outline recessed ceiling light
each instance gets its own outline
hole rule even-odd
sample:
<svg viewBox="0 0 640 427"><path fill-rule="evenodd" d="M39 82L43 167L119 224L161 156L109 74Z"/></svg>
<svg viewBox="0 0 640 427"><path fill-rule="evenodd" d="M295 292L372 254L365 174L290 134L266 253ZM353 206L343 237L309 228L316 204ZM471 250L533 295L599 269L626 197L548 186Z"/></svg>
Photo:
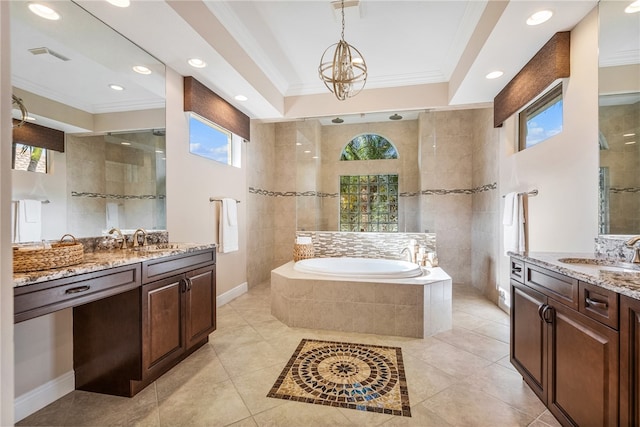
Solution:
<svg viewBox="0 0 640 427"><path fill-rule="evenodd" d="M336 124L340 124L344 122L344 120L338 117L337 117L333 119L332 118L331 122Z"/></svg>
<svg viewBox="0 0 640 427"><path fill-rule="evenodd" d="M318 156L312 156L313 159L318 159Z"/></svg>
<svg viewBox="0 0 640 427"><path fill-rule="evenodd" d="M312 152L309 150L306 150L303 152L307 154L310 153Z"/></svg>
<svg viewBox="0 0 640 427"><path fill-rule="evenodd" d="M131 6L130 5L130 0L105 0L109 3L115 6L123 8Z"/></svg>
<svg viewBox="0 0 640 427"><path fill-rule="evenodd" d="M122 140L121 145L130 146L131 144L131 143L123 141Z"/></svg>
<svg viewBox="0 0 640 427"><path fill-rule="evenodd" d="M625 8L625 12L630 14L640 12L640 0L636 0Z"/></svg>
<svg viewBox="0 0 640 427"><path fill-rule="evenodd" d="M625 145L629 145L636 144L636 141L628 141L630 142L626 142Z"/></svg>
<svg viewBox="0 0 640 427"><path fill-rule="evenodd" d="M389 116L389 119L392 120L402 120L400 119L404 118L396 113L392 114L394 115Z"/></svg>
<svg viewBox="0 0 640 427"><path fill-rule="evenodd" d="M124 87L120 85L116 84L109 84L109 86L112 90L119 91L123 91L124 89Z"/></svg>
<svg viewBox="0 0 640 427"><path fill-rule="evenodd" d="M248 98L246 96L242 95L236 95L234 98L235 100L243 102L248 100Z"/></svg>
<svg viewBox="0 0 640 427"><path fill-rule="evenodd" d="M45 19L52 20L57 20L61 19L61 15L53 9L48 6L38 3L30 3L28 6L31 11L35 14Z"/></svg>
<svg viewBox="0 0 640 427"><path fill-rule="evenodd" d="M301 146L302 144L303 143L297 142L296 141L296 146Z"/></svg>
<svg viewBox="0 0 640 427"><path fill-rule="evenodd" d="M188 60L188 64L196 68L203 68L207 66L206 62L198 58L192 58Z"/></svg>
<svg viewBox="0 0 640 427"><path fill-rule="evenodd" d="M137 65L133 67L133 70L139 74L148 75L152 73L150 69L148 67L140 65Z"/></svg>
<svg viewBox="0 0 640 427"><path fill-rule="evenodd" d="M485 76L487 80L488 79L495 79L500 77L504 74L503 71L496 70L489 73Z"/></svg>
<svg viewBox="0 0 640 427"><path fill-rule="evenodd" d="M550 10L543 10L537 12L533 14L527 19L526 23L531 26L533 26L541 24L547 21L553 16L553 12Z"/></svg>
<svg viewBox="0 0 640 427"><path fill-rule="evenodd" d="M626 133L628 134L623 134L623 137L631 137L637 135L634 133Z"/></svg>

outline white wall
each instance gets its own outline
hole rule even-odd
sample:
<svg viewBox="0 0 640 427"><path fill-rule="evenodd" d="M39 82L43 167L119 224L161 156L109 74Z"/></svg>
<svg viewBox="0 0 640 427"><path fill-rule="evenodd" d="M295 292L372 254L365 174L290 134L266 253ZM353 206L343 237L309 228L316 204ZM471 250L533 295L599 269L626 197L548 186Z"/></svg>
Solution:
<svg viewBox="0 0 640 427"><path fill-rule="evenodd" d="M9 2L0 2L0 92L2 96L0 100L0 227L0 426L12 425L14 420L14 401L13 304L12 267L10 229L10 216L11 184L10 166L11 152L11 106L8 95L11 91L10 58L10 38L9 24L10 6Z"/></svg>
<svg viewBox="0 0 640 427"><path fill-rule="evenodd" d="M247 282L246 267L247 258L246 245L246 214L247 198L246 147L242 143L242 168L237 168L226 165L191 154L189 148L188 118L183 109L183 77L167 67L166 77L167 83L166 103L167 107L167 131L166 135L167 153L167 224L170 240L203 243L217 243L217 216L220 203L208 201L210 197L230 197L242 201L238 206L238 216L240 247L239 251L226 254L219 253L217 260L217 295L221 294Z"/></svg>
<svg viewBox="0 0 640 427"><path fill-rule="evenodd" d="M597 235L598 166L599 156L597 136L598 132L598 21L597 7L581 21L571 32L571 73L564 86L564 120L562 133L522 152L515 153L515 117L510 118L505 124L501 136L499 189L503 195L511 191L527 191L538 188L539 195L528 200L528 251L573 252L594 252L594 239ZM508 258L502 255L501 282L504 287L508 287ZM501 238L501 252L503 247Z"/></svg>

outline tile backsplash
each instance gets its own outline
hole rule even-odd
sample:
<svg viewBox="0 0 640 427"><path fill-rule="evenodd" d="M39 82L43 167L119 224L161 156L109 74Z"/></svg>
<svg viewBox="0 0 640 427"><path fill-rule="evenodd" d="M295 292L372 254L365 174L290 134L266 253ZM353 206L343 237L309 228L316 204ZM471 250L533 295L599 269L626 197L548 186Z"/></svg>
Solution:
<svg viewBox="0 0 640 427"><path fill-rule="evenodd" d="M596 257L608 258L628 262L632 261L634 254L634 249L626 246L625 243L631 236L623 235L603 235L597 237L595 240L595 253Z"/></svg>

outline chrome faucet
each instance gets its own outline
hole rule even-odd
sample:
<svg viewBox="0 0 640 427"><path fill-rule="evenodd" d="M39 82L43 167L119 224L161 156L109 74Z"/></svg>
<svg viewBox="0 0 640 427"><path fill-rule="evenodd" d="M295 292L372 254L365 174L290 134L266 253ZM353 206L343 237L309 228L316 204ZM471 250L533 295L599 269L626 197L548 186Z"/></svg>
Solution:
<svg viewBox="0 0 640 427"><path fill-rule="evenodd" d="M145 246L147 237L147 233L143 228L139 228L134 231L132 238L133 242L133 247L144 246ZM142 235L142 241L143 242L139 243L138 238L138 234L141 233Z"/></svg>
<svg viewBox="0 0 640 427"><path fill-rule="evenodd" d="M115 227L108 231L109 235L113 235L115 232L118 236L113 238L119 243L121 249L127 249L126 239L119 228Z"/></svg>
<svg viewBox="0 0 640 427"><path fill-rule="evenodd" d="M410 239L408 246L402 249L401 254L402 256L406 250L409 256L409 262L416 263L417 247L418 247L417 242L415 239Z"/></svg>
<svg viewBox="0 0 640 427"><path fill-rule="evenodd" d="M639 242L640 242L640 236L636 236L625 242L625 246L632 248ZM634 256L632 261L631 262L636 264L640 264L640 246L636 247L635 246Z"/></svg>

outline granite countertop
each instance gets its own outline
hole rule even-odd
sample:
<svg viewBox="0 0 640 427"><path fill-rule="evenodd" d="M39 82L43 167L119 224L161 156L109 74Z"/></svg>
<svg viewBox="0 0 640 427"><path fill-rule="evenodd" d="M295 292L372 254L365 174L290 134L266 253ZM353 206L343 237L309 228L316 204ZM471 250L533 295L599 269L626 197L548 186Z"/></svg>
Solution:
<svg viewBox="0 0 640 427"><path fill-rule="evenodd" d="M602 265L588 265L576 263L565 263L558 260L565 258L578 258L597 259L593 253L568 253L534 252L524 253L508 252L509 256L527 263L539 266L575 279L613 291L640 300L640 266L622 270L623 269L612 268L607 265L607 260L600 258L599 261Z"/></svg>
<svg viewBox="0 0 640 427"><path fill-rule="evenodd" d="M215 244L178 243L173 242L161 244L168 248L166 249L149 251L149 250L120 249L102 250L85 253L83 262L75 265L54 269L13 274L14 287L24 286L51 280L63 278L81 274L103 270L124 265L132 264L153 259L186 253L215 248Z"/></svg>

